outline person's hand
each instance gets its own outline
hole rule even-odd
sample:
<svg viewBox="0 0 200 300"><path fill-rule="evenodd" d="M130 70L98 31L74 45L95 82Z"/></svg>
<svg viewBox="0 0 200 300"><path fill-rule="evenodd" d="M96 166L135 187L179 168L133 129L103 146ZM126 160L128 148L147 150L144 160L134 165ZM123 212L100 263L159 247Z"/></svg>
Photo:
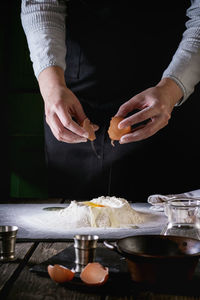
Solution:
<svg viewBox="0 0 200 300"><path fill-rule="evenodd" d="M59 87L52 90L48 97L44 97L46 121L57 140L69 143L78 143L87 141L88 134L80 125L86 117L84 112L80 103L76 97L70 90L65 87ZM74 119L73 121L72 116Z"/></svg>
<svg viewBox="0 0 200 300"><path fill-rule="evenodd" d="M83 110L82 106L77 98L66 86L64 78L64 73L62 69L58 67L49 67L40 73L38 80L40 86L40 90L44 100L45 108L46 121L57 140L69 143L75 143L86 142L88 137L88 132L84 128L80 126L84 120L87 118Z"/></svg>
<svg viewBox="0 0 200 300"><path fill-rule="evenodd" d="M120 122L118 126L120 129L128 126L132 126L138 123L146 121L146 124L140 125L136 128L132 130L132 132L123 136L119 141L121 144L133 142L145 139L151 136L168 124L168 122L171 116L171 113L176 103L181 99L183 95L181 90L176 83L172 80L168 78L163 78L157 86L148 89L138 94L122 105L119 109L116 115L125 118L124 120ZM127 114L132 112L135 110L139 110L139 112L134 113L125 119Z"/></svg>

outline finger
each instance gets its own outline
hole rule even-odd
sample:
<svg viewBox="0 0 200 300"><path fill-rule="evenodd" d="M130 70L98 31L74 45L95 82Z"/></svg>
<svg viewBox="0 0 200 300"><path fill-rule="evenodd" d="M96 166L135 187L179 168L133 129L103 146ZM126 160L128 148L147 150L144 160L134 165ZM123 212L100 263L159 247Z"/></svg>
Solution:
<svg viewBox="0 0 200 300"><path fill-rule="evenodd" d="M140 103L140 99L142 100L140 96L138 96L138 95L134 97L130 100L129 100L120 106L119 110L118 111L115 116L125 117L126 115L134 110L139 108L140 105L137 103Z"/></svg>
<svg viewBox="0 0 200 300"><path fill-rule="evenodd" d="M149 122L145 125L135 129L132 133L125 135L120 139L120 144L128 143L142 140L147 138L153 135L154 134L166 125L162 122L161 118L157 117L159 118L155 118Z"/></svg>
<svg viewBox="0 0 200 300"><path fill-rule="evenodd" d="M148 107L134 114L127 118L126 118L118 124L119 129L122 129L126 127L131 126L135 124L140 123L152 118L155 114L156 113L154 108L150 107L150 108Z"/></svg>
<svg viewBox="0 0 200 300"><path fill-rule="evenodd" d="M87 139L85 138L77 138L77 136L71 136L71 134L73 133L69 132L69 135L62 134L62 133L58 135L57 132L53 131L55 130L51 128L51 130L53 134L56 138L59 141L72 144L78 143L87 142Z"/></svg>
<svg viewBox="0 0 200 300"><path fill-rule="evenodd" d="M60 141L70 143L75 143L86 142L87 140L87 138L83 138L78 135L75 134L70 131L63 126L59 119L55 114L53 117L52 115L51 121L48 120L47 122L49 125L54 135L58 141Z"/></svg>
<svg viewBox="0 0 200 300"><path fill-rule="evenodd" d="M82 107L82 106L79 101L75 104L77 105L74 105L74 116L79 124L82 124L83 122L87 117Z"/></svg>
<svg viewBox="0 0 200 300"><path fill-rule="evenodd" d="M65 128L66 128L72 132L78 135L80 136L78 137L83 137L88 138L88 132L76 122L72 119L71 115L65 110L61 109L60 109L57 111L58 117Z"/></svg>
<svg viewBox="0 0 200 300"><path fill-rule="evenodd" d="M132 139L133 135L133 132L140 129L144 128L146 125L141 125L136 128L137 129L132 130L131 134L127 134L122 136L119 142L121 144L130 143L128 142L132 142L136 141Z"/></svg>

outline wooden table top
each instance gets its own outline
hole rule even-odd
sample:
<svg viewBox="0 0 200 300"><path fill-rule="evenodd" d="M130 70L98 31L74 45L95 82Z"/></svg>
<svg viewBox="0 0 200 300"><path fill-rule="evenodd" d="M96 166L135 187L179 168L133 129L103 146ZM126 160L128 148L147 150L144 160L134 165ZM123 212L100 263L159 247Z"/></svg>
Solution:
<svg viewBox="0 0 200 300"><path fill-rule="evenodd" d="M55 255L70 245L70 243L59 242L59 243L36 242L32 243L16 243L16 260L8 263L0 263L0 299L5 300L7 299L12 300L40 300L67 299L80 300L84 299L91 300L137 300L141 299L154 300L200 300L200 297L190 296L164 294L156 293L149 291L141 291L136 293L136 295L125 296L107 295L100 295L92 293L83 292L76 290L69 289L53 281L48 277L42 277L35 273L30 272L30 267L34 265L42 262Z"/></svg>
<svg viewBox="0 0 200 300"><path fill-rule="evenodd" d="M91 300L146 300L200 300L200 291L198 296L187 296L171 294L163 294L146 290L144 291L136 291L135 293L128 296L104 294L99 295L98 293L81 291L77 289L72 289L57 283L52 280L48 276L42 277L37 274L30 271L31 267L44 261L64 250L72 244L71 242L44 242L17 242L15 251L16 253L16 260L5 263L0 263L0 299L4 300L8 299L9 300L50 300L65 299L80 300L84 299Z"/></svg>

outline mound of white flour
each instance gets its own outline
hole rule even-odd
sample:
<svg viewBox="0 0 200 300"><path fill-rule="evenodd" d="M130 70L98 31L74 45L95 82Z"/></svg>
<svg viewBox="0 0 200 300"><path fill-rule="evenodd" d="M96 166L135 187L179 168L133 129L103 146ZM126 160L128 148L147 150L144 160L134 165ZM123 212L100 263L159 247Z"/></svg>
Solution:
<svg viewBox="0 0 200 300"><path fill-rule="evenodd" d="M95 198L90 201L82 202L72 201L68 207L64 209L60 212L60 217L65 219L69 226L70 227L78 228L83 227L102 227L106 228L109 227L113 228L126 227L131 227L131 226L143 223L145 218L143 214L134 210L130 205L126 199L113 197L106 196L108 197L100 196L102 197Z"/></svg>

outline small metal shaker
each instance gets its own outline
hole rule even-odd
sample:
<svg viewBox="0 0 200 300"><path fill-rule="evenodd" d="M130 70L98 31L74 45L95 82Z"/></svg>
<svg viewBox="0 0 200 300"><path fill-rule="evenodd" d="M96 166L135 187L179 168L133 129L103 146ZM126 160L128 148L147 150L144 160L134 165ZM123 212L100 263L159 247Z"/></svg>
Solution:
<svg viewBox="0 0 200 300"><path fill-rule="evenodd" d="M76 266L75 268L75 272L81 272L86 265L90 262L93 262L95 258L96 250L98 239L99 237L96 235L75 235L74 238L75 258L75 262Z"/></svg>
<svg viewBox="0 0 200 300"><path fill-rule="evenodd" d="M10 261L15 259L15 250L16 236L18 231L18 227L16 226L10 226L4 225L6 226L0 226L0 261Z"/></svg>

